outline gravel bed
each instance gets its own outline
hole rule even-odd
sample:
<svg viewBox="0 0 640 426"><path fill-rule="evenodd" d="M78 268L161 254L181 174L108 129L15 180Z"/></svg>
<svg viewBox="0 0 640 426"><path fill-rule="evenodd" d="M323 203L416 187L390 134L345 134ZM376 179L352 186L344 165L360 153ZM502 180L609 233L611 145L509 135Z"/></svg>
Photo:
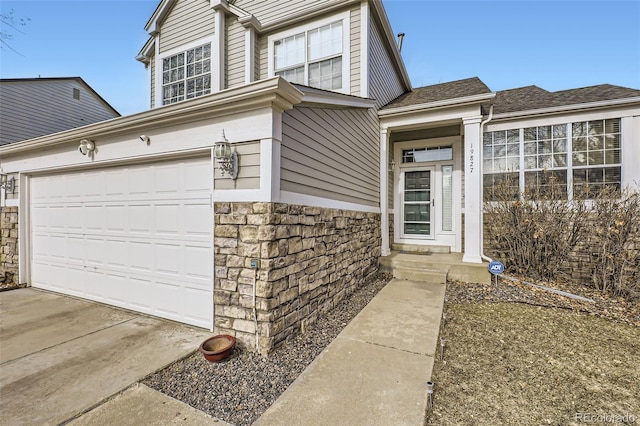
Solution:
<svg viewBox="0 0 640 426"><path fill-rule="evenodd" d="M272 352L267 358L237 347L231 357L221 363L209 363L197 352L146 378L142 383L220 419L238 426L251 424L259 417L317 356L392 278L389 274L379 274L372 277L359 288L355 293L344 300L303 334L299 334L286 341Z"/></svg>

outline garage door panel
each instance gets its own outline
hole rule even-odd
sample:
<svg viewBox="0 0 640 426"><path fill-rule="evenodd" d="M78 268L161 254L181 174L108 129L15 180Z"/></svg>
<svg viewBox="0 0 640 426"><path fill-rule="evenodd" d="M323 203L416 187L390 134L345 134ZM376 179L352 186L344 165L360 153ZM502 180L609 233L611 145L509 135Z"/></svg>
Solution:
<svg viewBox="0 0 640 426"><path fill-rule="evenodd" d="M173 204L160 204L155 206L155 233L159 236L173 236L182 234L183 232L181 225L183 221L180 216L181 209L179 204L175 203Z"/></svg>
<svg viewBox="0 0 640 426"><path fill-rule="evenodd" d="M198 279L208 279L211 273L208 266L211 263L208 261L209 251L206 247L190 246L185 246L184 251L185 255L185 275L188 277L192 277Z"/></svg>
<svg viewBox="0 0 640 426"><path fill-rule="evenodd" d="M212 209L210 201L212 174L210 158L123 167L31 178L32 254L32 285L209 328L213 320L213 288ZM201 296L193 297L194 291Z"/></svg>

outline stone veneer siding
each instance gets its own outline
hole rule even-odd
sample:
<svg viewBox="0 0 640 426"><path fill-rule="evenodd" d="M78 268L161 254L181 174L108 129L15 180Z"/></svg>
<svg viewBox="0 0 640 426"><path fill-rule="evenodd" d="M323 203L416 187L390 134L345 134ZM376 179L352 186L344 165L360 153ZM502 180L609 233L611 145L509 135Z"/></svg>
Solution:
<svg viewBox="0 0 640 426"><path fill-rule="evenodd" d="M18 284L18 207L0 207L0 284Z"/></svg>
<svg viewBox="0 0 640 426"><path fill-rule="evenodd" d="M258 351L264 355L287 338L319 320L340 301L352 294L368 276L377 272L381 241L380 214L276 203L233 203L223 202L214 204L215 218L214 241L215 255L214 313L216 333L232 334L250 350L256 349L256 326L254 320L253 290L255 280ZM251 269L252 258L259 260L259 268Z"/></svg>

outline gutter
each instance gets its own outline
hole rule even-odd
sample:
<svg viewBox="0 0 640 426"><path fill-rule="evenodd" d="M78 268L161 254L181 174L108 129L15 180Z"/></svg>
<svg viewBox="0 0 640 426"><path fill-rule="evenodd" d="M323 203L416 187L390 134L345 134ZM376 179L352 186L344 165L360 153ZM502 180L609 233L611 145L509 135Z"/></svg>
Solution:
<svg viewBox="0 0 640 426"><path fill-rule="evenodd" d="M483 93L485 94L474 95L457 98L448 99L425 103L387 109L379 110L378 114L380 118L387 117L415 112L420 112L425 110L442 108L464 106L464 105L481 103L488 100L492 100L496 95L495 93Z"/></svg>
<svg viewBox="0 0 640 426"><path fill-rule="evenodd" d="M640 97L629 97L620 99L599 101L588 103L575 104L520 111L497 114L494 116L494 120L506 120L514 118L525 118L538 117L541 115L548 115L569 112L578 112L587 110L617 106L629 105L631 104L640 103Z"/></svg>

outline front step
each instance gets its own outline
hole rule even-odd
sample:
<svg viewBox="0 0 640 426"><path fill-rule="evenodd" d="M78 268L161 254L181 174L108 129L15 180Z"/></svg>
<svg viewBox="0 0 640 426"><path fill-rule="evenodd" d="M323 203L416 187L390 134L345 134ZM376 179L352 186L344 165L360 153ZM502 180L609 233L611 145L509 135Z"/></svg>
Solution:
<svg viewBox="0 0 640 426"><path fill-rule="evenodd" d="M446 283L447 279L451 279L467 282L490 284L491 276L488 272L486 264L474 264L462 263L462 255L458 253L440 254L436 253L430 254L412 254L396 252L392 252L391 255L379 258L379 268L380 272L392 273L394 278L415 281L431 283Z"/></svg>
<svg viewBox="0 0 640 426"><path fill-rule="evenodd" d="M412 244L392 243L391 247L393 251L398 251L404 253L426 254L437 253L450 253L450 246L436 245L424 245Z"/></svg>
<svg viewBox="0 0 640 426"><path fill-rule="evenodd" d="M430 283L438 283L442 284L446 283L447 279L447 273L417 269L401 268L394 268L393 273L394 278L412 281L416 281Z"/></svg>

